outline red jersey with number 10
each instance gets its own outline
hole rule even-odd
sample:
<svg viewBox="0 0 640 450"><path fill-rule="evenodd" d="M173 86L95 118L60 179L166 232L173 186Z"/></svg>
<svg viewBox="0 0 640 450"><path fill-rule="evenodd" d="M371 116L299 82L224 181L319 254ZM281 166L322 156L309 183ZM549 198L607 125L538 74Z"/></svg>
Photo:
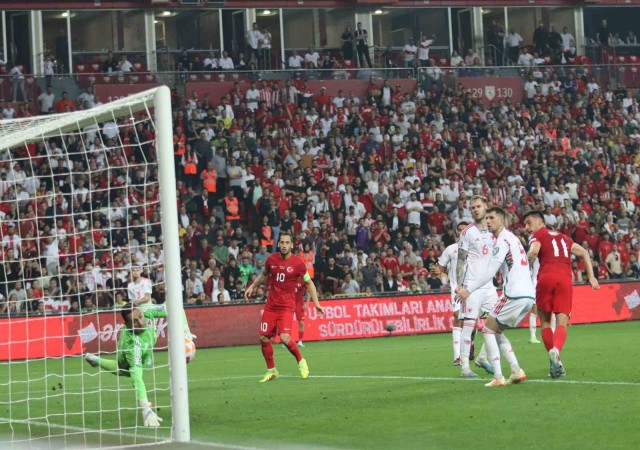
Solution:
<svg viewBox="0 0 640 450"><path fill-rule="evenodd" d="M559 232L548 229L545 226L533 234L529 242L530 245L536 242L540 242L540 249L538 255L540 264L539 274L560 271L569 275L571 272L571 249L573 242L569 237Z"/></svg>
<svg viewBox="0 0 640 450"><path fill-rule="evenodd" d="M306 266L303 260L297 256L292 254L287 259L283 259L280 253L276 252L271 254L265 262L265 269L269 274L269 291L266 306L272 309L294 309L297 286L300 279L304 277L307 272Z"/></svg>

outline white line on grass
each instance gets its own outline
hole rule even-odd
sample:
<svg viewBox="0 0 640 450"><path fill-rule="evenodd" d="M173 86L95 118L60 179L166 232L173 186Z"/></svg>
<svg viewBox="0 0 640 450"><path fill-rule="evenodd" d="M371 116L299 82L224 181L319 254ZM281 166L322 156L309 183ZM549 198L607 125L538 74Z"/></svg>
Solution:
<svg viewBox="0 0 640 450"><path fill-rule="evenodd" d="M154 436L148 436L114 430L102 430L50 423L23 419L19 420L0 417L0 423L18 423L38 427L46 427L52 429L60 429L73 432L73 434L91 434L96 433L143 440L144 441L153 440ZM192 440L185 444L229 450L264 450L257 447L252 447L214 442L209 442ZM148 446L177 444L167 438L160 438L163 440L146 443L137 443L131 445L140 446ZM117 446L99 447L103 449L118 448L127 447L125 445L115 445ZM63 436L55 436L58 438ZM47 439L47 437L42 438Z"/></svg>
<svg viewBox="0 0 640 450"><path fill-rule="evenodd" d="M487 381L488 378L482 378L440 377L418 376L398 376L376 375L313 375L309 378L320 379L359 379L382 380L406 380L432 382L445 381L459 381L463 382L472 381ZM562 384L585 385L616 386L635 386L640 387L640 382L612 381L553 379L534 379L528 378L526 382L533 383L543 383ZM250 379L258 379L259 375L237 375L239 376L214 377L199 379L190 379L188 383L205 383L219 381L228 381ZM12 396L18 396L22 394L28 394L47 393L49 390L31 390L28 392L13 392ZM65 390L64 394L83 394L85 391ZM169 381L157 381L155 385L168 385ZM280 378L297 378L297 376L285 375L280 375ZM118 387L107 387L106 390L111 391L117 391ZM0 422L4 419L0 418Z"/></svg>

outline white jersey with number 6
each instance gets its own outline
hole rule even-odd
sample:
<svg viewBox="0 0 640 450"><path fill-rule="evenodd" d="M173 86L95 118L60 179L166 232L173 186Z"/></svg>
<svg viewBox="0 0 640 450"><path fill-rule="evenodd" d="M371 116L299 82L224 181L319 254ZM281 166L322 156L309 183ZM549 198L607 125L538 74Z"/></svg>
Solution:
<svg viewBox="0 0 640 450"><path fill-rule="evenodd" d="M463 278L462 280L457 280L460 285L467 286L479 279L483 274L490 261L495 240L494 236L487 230L481 230L474 223L467 226L460 236L459 244L459 249L467 251L467 256ZM480 289L489 289L494 287L491 279L486 284L480 287Z"/></svg>

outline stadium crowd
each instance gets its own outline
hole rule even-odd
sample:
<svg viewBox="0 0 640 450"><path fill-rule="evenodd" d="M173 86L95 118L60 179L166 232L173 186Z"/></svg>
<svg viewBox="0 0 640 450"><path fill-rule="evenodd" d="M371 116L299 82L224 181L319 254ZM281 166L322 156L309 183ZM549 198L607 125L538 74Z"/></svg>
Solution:
<svg viewBox="0 0 640 450"><path fill-rule="evenodd" d="M293 79L250 82L247 90L238 83L218 104L207 95L173 99L174 151L177 182L184 304L212 304L242 301L245 289L262 269L282 230L294 232L296 252L304 259L323 296L400 292L425 292L448 288L447 275L433 270L443 249L456 240L454 229L459 222L471 220L469 205L472 195L482 195L511 213L511 228L526 245L527 237L518 219L529 209L542 210L548 226L561 231L589 250L600 279L640 278L640 233L640 113L638 92L601 85L579 72L561 67L532 67L525 75L523 104L501 99L485 106L451 78L435 77L431 71L409 91L386 80L372 79L366 96L312 90L299 72ZM164 302L163 257L153 124L144 116L96 126L3 152L0 173L0 212L3 252L0 267L0 314L90 311L124 303L131 264L142 265L154 284L154 299ZM42 113L91 108L101 104L90 87L78 100L55 99L50 89L38 99ZM584 267L576 260L573 267L574 282L585 281ZM12 106L2 103L4 117L28 117L28 112L5 111ZM258 290L255 301L264 300L265 291Z"/></svg>

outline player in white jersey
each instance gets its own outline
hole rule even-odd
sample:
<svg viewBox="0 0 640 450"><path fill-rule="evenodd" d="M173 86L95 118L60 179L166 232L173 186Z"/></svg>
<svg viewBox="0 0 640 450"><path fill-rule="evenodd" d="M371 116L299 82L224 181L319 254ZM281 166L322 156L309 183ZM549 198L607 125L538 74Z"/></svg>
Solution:
<svg viewBox="0 0 640 450"><path fill-rule="evenodd" d="M494 370L494 379L484 386L495 387L520 383L526 380L526 375L519 365L511 344L502 331L507 328L515 328L529 312L535 302L535 291L531 277L527 255L522 244L514 234L505 228L505 222L506 212L501 208L493 207L487 210L486 220L488 228L496 239L489 262L481 274L463 288L458 288L457 293L460 298L468 298L491 281L498 271L501 270L503 281L503 294L488 318L482 331L488 355ZM508 381L503 377L500 361L500 351L507 360L511 367L511 375Z"/></svg>
<svg viewBox="0 0 640 450"><path fill-rule="evenodd" d="M457 286L456 279L456 270L458 251L458 242L448 246L443 252L438 260L437 275L444 271L448 274L451 291L452 311L454 318L452 332L454 359L454 366L458 366L461 364L460 355L460 344L462 328L462 322L459 318L460 303L457 298L455 292ZM461 221L457 226L456 233L459 236L469 223L465 221Z"/></svg>
<svg viewBox="0 0 640 450"><path fill-rule="evenodd" d="M458 287L467 286L478 279L483 273L490 260L495 238L487 229L486 222L487 201L486 197L476 195L471 198L471 212L475 221L464 229L460 237L457 263L456 268L456 278L458 282ZM471 370L469 365L472 336L478 318L483 314L492 311L498 299L496 290L491 279L461 303L460 316L463 321L461 349L461 377L474 378L478 376ZM481 349L479 357L484 353ZM477 360L476 364L481 365Z"/></svg>
<svg viewBox="0 0 640 450"><path fill-rule="evenodd" d="M127 287L129 301L135 306L140 306L146 304L152 305L152 297L151 299L152 290L152 286L151 282L148 278L142 277L142 267L138 266L133 266L131 270L132 276L132 280Z"/></svg>

